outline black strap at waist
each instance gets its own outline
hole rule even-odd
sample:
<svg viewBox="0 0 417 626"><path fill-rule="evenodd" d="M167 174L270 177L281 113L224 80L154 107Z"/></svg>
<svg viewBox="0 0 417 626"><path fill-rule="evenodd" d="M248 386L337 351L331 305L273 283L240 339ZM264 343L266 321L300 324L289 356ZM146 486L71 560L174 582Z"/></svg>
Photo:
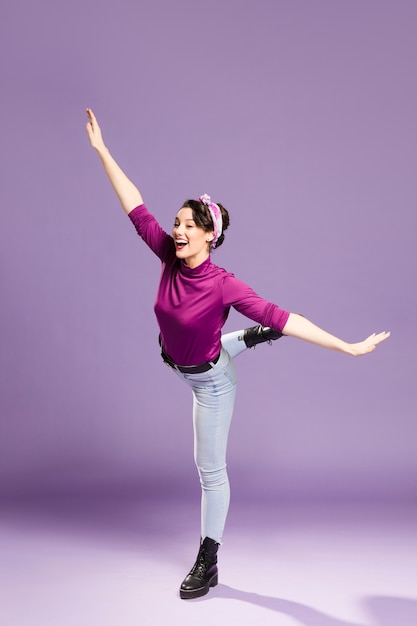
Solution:
<svg viewBox="0 0 417 626"><path fill-rule="evenodd" d="M205 362L197 365L191 366L185 366L177 365L169 356L165 351L162 345L161 338L159 335L159 344L161 348L161 356L164 362L168 365L174 369L176 369L182 373L188 373L192 374L203 373L211 369L218 361L220 357L220 352L216 358L209 362Z"/></svg>

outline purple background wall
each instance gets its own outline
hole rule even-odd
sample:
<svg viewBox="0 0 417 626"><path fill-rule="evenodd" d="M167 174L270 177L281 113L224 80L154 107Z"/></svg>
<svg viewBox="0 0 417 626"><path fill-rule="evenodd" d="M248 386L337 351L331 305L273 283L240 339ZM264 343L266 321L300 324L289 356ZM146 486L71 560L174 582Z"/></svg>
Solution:
<svg viewBox="0 0 417 626"><path fill-rule="evenodd" d="M198 488L193 464L189 393L160 362L152 307L159 271L158 262L140 242L116 201L84 132L84 107L93 106L112 152L133 179L167 230L183 199L206 191L228 207L233 221L225 243L214 259L254 287L260 294L306 316L348 340L360 340L373 331L391 329L392 339L366 359L352 359L288 339L239 357L240 389L230 443L229 464L235 492L284 497L414 497L417 463L416 440L416 127L417 93L415 73L417 5L412 1L211 1L34 2L27 0L3 7L0 38L2 50L1 144L4 154L1 175L1 398L0 489L3 493L42 489L93 488L109 485L138 485L151 490L176 489L184 494ZM232 312L227 330L250 324Z"/></svg>

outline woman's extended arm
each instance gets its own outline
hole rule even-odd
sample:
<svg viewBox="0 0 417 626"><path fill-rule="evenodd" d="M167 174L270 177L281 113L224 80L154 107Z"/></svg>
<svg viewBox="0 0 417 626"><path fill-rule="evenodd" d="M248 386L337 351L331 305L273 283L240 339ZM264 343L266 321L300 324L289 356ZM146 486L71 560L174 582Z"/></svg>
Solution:
<svg viewBox="0 0 417 626"><path fill-rule="evenodd" d="M143 204L143 199L138 189L126 175L111 155L103 140L101 130L99 126L92 110L87 107L86 111L89 121L86 125L87 131L91 146L96 150L102 162L105 171L116 193L125 212L128 214L136 207Z"/></svg>
<svg viewBox="0 0 417 626"><path fill-rule="evenodd" d="M286 335L299 338L325 348L343 352L355 356L360 356L374 351L377 345L388 338L391 334L388 332L374 333L364 340L357 343L348 343L334 336L315 325L303 316L297 314L291 313L284 327L282 332Z"/></svg>

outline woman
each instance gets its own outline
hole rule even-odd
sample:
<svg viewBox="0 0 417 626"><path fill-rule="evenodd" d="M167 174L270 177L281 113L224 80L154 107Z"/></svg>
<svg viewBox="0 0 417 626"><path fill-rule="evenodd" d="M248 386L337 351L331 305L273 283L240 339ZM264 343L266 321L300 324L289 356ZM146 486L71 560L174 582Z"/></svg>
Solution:
<svg viewBox="0 0 417 626"><path fill-rule="evenodd" d="M233 357L248 347L286 335L309 341L319 346L357 356L372 352L377 345L389 337L389 333L373 334L363 341L349 344L319 328L302 316L288 312L258 296L251 288L211 262L210 251L222 245L229 220L228 213L222 205L213 203L208 195L185 202L176 215L171 237L165 233L144 205L140 192L124 173L112 157L103 140L100 128L91 109L87 109L88 120L86 127L91 145L98 153L106 173L125 211L129 216L139 235L162 261L162 271L155 307L155 311L160 329L160 342L163 359L192 390L194 406L193 411L195 458L202 488L200 549L194 566L181 584L180 595L183 599L195 598L206 594L218 582L217 563L217 551L221 541L227 514L230 494L226 468L226 448L236 389L236 379ZM221 337L221 331L231 306L257 322L257 326Z"/></svg>

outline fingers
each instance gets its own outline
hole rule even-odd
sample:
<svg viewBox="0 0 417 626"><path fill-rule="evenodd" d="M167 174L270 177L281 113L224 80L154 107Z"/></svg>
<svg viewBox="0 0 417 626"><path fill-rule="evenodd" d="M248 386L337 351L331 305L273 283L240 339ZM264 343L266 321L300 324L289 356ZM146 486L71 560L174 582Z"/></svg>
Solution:
<svg viewBox="0 0 417 626"><path fill-rule="evenodd" d="M390 332L382 331L384 332L378 333L380 334L373 333L364 341L377 344L381 342L390 337Z"/></svg>
<svg viewBox="0 0 417 626"><path fill-rule="evenodd" d="M86 124L86 129L91 146L97 150L104 149L105 147L100 127L93 112L91 108L86 108L86 113L88 120Z"/></svg>
<svg viewBox="0 0 417 626"><path fill-rule="evenodd" d="M93 130L94 130L99 127L95 116L92 110L93 109L87 108L86 111L86 113L90 121L90 124Z"/></svg>
<svg viewBox="0 0 417 626"><path fill-rule="evenodd" d="M390 337L390 332L384 331L378 334L374 333L361 342L355 344L351 344L353 349L350 353L354 356L360 356L372 352L376 349L377 345L384 341Z"/></svg>
<svg viewBox="0 0 417 626"><path fill-rule="evenodd" d="M374 336L374 342L377 344L382 343L380 342L384 341L390 337L390 332L386 332L384 331Z"/></svg>
<svg viewBox="0 0 417 626"><path fill-rule="evenodd" d="M94 137L99 135L100 133L100 129L94 114L91 108L86 108L86 113L89 120L86 125L86 128L90 141L93 141Z"/></svg>
<svg viewBox="0 0 417 626"><path fill-rule="evenodd" d="M364 347L364 354L372 352L376 349L377 345L384 341L390 337L390 332L384 331L378 334L374 333L367 338L363 343Z"/></svg>

